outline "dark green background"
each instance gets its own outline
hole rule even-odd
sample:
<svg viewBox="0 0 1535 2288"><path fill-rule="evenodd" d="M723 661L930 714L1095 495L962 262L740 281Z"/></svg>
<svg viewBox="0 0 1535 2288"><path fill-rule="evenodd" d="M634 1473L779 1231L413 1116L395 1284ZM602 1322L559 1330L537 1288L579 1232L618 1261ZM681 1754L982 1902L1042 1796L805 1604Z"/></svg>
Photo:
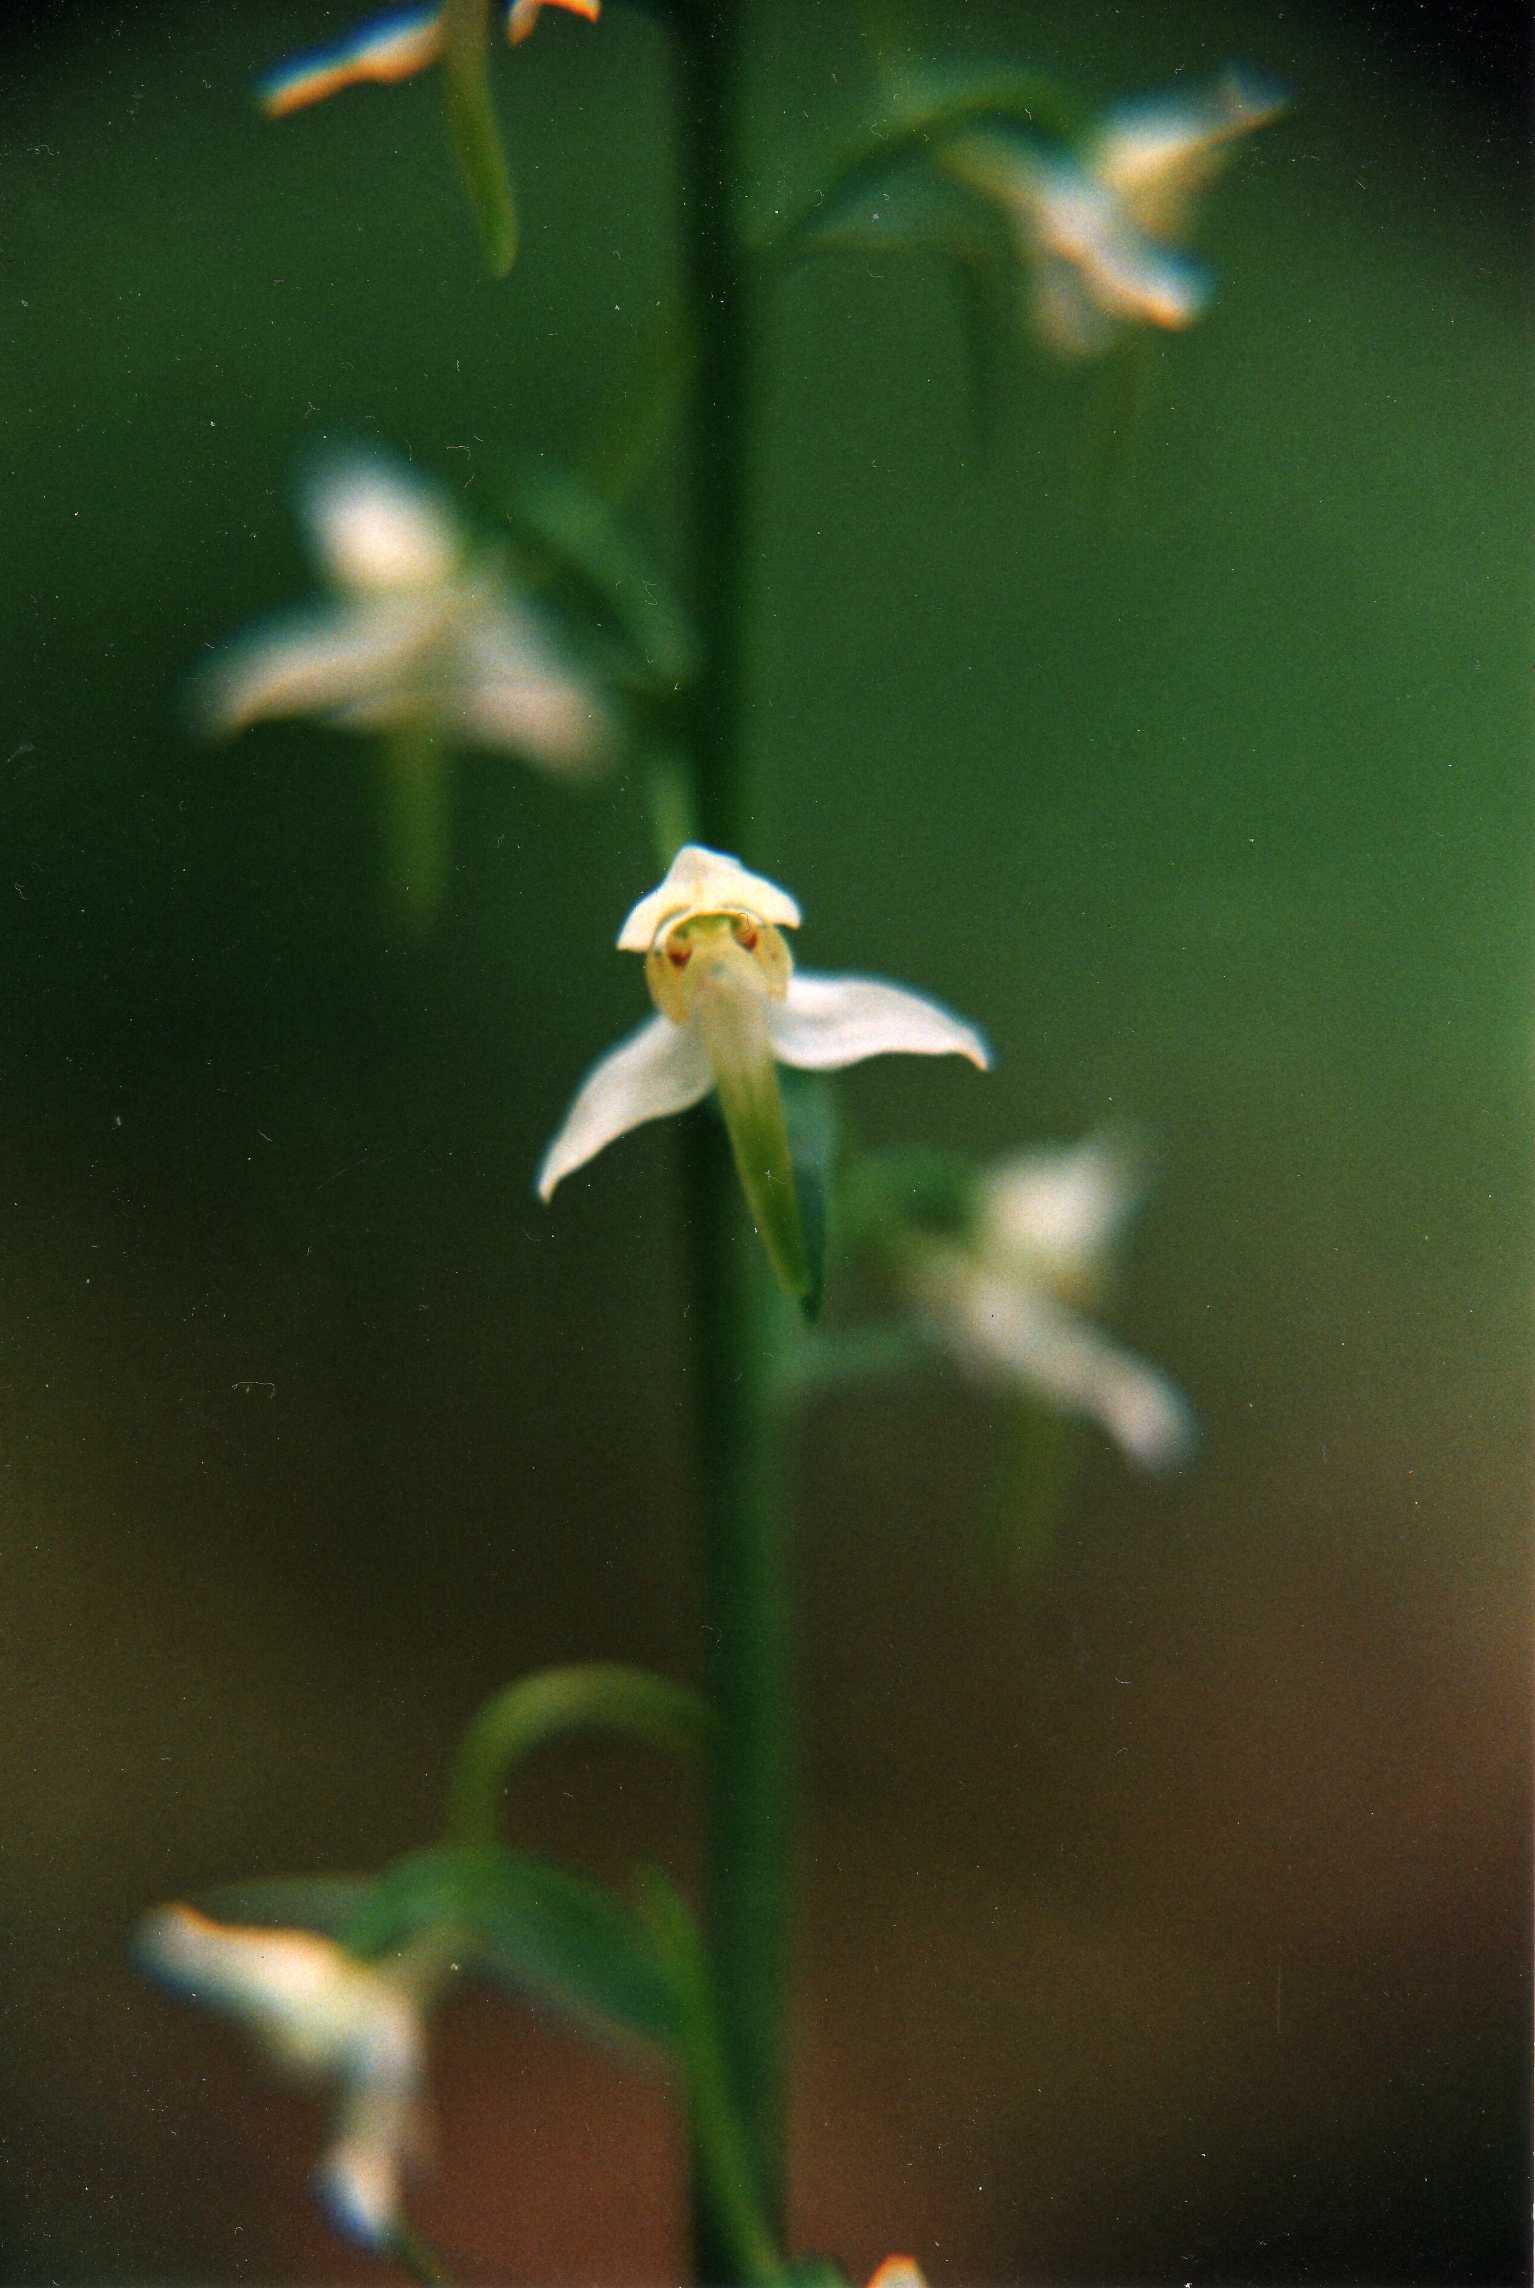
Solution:
<svg viewBox="0 0 1535 2288"><path fill-rule="evenodd" d="M1137 1242L1121 1323L1191 1391L1207 1431L1198 1473L1155 1488L1095 1441L1057 1542L1007 1579L983 1543L994 1417L941 1376L823 1406L804 1439L800 1521L809 1798L803 1848L798 2229L857 2268L909 2246L936 2280L1507 2281L1524 2266L1530 908L1525 252L1519 110L1371 15L1183 1L1163 9L910 5L885 37L978 56L1006 47L1107 96L1248 59L1300 93L1212 201L1204 240L1223 281L1207 323L1156 351L1119 481L1094 480L1095 377L1026 366L1009 437L988 457L970 434L958 307L938 266L854 256L794 276L767 342L753 744L762 866L801 896L810 965L871 967L938 992L992 1032L998 1072L887 1062L849 1089L866 1132L1005 1150L1129 1118L1156 1137L1165 1175ZM253 72L349 20L340 8L187 3L42 14L6 51L0 798L4 1104L0 1133L0 1599L7 1815L0 1859L0 2222L10 2280L367 2278L302 2197L322 2116L269 2086L229 2034L139 1988L124 1943L144 1904L247 1874L378 1863L431 1834L450 1743L482 1693L530 1662L607 1653L695 1673L674 1156L662 1131L629 1141L540 1211L530 1172L583 1064L641 1012L638 975L606 948L652 871L638 784L578 797L495 758L463 766L461 862L437 938L423 951L379 918L368 750L300 727L204 752L182 733L179 683L209 644L311 586L290 508L296 457L326 436L408 451L491 527L518 459L577 455L624 400L672 278L668 93L660 31L616 2L598 32L555 18L497 71L528 237L509 284L481 275L427 87L365 92L273 127L245 99ZM442 2153L421 2214L467 2278L663 2278L677 2247L666 2118L649 2083L507 2004L464 2002L442 2029ZM871 86L850 12L763 8L752 119L764 202L802 192ZM553 1759L518 1788L517 1831L608 1874L662 1848L686 1866L692 1810L669 1776L599 1752ZM664 468L637 511L666 533Z"/></svg>

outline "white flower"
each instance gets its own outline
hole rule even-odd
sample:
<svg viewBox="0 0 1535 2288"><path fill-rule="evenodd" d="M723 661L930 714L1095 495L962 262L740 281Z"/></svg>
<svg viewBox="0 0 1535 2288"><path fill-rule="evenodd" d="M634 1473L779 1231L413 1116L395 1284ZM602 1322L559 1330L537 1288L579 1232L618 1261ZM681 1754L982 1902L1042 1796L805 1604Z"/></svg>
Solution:
<svg viewBox="0 0 1535 2288"><path fill-rule="evenodd" d="M643 955L648 986L658 1013L598 1062L582 1084L540 1168L536 1187L546 1203L560 1182L612 1142L642 1123L689 1108L717 1087L747 1197L785 1284L800 1293L800 1271L774 1244L797 1219L774 1062L811 1070L839 1069L883 1053L958 1054L986 1070L990 1053L978 1032L929 999L875 979L796 974L782 931L799 925L799 908L783 890L723 854L690 844L679 852L662 884L634 907L618 936L618 948Z"/></svg>
<svg viewBox="0 0 1535 2288"><path fill-rule="evenodd" d="M578 774L603 760L612 730L606 712L587 683L564 661L538 617L510 591L495 564L477 557L440 497L411 474L367 456L348 456L325 464L308 489L304 506L317 554L337 602L246 636L206 674L200 693L204 722L215 733L237 733L259 718L314 714L336 726L362 731L426 728L468 745L511 749L551 771Z"/></svg>
<svg viewBox="0 0 1535 2288"><path fill-rule="evenodd" d="M403 2225L402 2176L423 2145L422 2077L425 2034L420 1998L400 1963L375 1965L352 1958L336 1942L311 1932L221 1925L187 1905L171 1905L147 1917L139 1932L139 1951L148 1966L173 1986L248 2023L276 2062L307 2078L333 2077L340 2092L335 2136L316 2174L316 2186L340 2229L372 2249L391 2246Z"/></svg>
<svg viewBox="0 0 1535 2288"><path fill-rule="evenodd" d="M1094 1303L1102 1289L1115 1243L1143 1193L1143 1181L1123 1143L1100 1136L1075 1147L1027 1154L1006 1161L983 1177L973 1222L963 1240L927 1241L911 1250L906 1275L919 1302L956 1358L986 1380L1021 1387L1061 1410L1096 1419L1132 1459L1152 1469L1173 1468L1191 1456L1198 1435L1189 1405L1171 1381L1102 1334L1075 1306Z"/></svg>
<svg viewBox="0 0 1535 2288"><path fill-rule="evenodd" d="M440 4L397 8L367 19L338 42L288 61L266 76L258 92L262 109L270 116L283 116L324 99L346 87L366 83L394 83L415 75L440 59L443 49L443 9ZM598 0L505 0L502 7L507 39L516 44L532 32L544 5L556 5L594 22L599 12Z"/></svg>
<svg viewBox="0 0 1535 2288"><path fill-rule="evenodd" d="M1183 329L1200 314L1213 287L1209 272L1181 244L1191 227L1198 193L1225 163L1238 138L1279 115L1287 105L1278 90L1232 70L1204 94L1141 99L1111 108L1075 156L997 132L965 137L945 155L953 173L999 205L1032 279L1034 326L1045 344L1065 356L1090 356L1108 348L1127 324Z"/></svg>

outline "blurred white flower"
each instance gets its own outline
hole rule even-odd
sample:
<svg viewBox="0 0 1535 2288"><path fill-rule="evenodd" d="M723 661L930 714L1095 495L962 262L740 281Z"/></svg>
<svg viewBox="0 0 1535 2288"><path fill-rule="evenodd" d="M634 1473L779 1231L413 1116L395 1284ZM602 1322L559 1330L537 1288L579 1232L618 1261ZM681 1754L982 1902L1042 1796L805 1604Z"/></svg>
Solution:
<svg viewBox="0 0 1535 2288"><path fill-rule="evenodd" d="M1170 1379L1121 1348L1081 1314L1101 1297L1117 1242L1145 1187L1133 1155L1121 1140L1100 1135L1074 1147L1025 1154L1003 1162L982 1178L973 1219L963 1238L924 1239L910 1248L906 1273L915 1297L951 1354L984 1380L1025 1390L1054 1408L1095 1418L1132 1460L1152 1469L1174 1468L1191 1457L1198 1437L1192 1411Z"/></svg>
<svg viewBox="0 0 1535 2288"><path fill-rule="evenodd" d="M335 726L361 731L425 729L466 745L508 749L555 773L578 774L604 761L613 727L593 688L564 659L538 616L511 590L495 564L475 555L441 496L409 473L370 456L346 456L324 464L306 491L304 510L318 559L336 596L335 602L259 629L237 642L199 680L201 720L213 732L232 735L260 718L312 714Z"/></svg>
<svg viewBox="0 0 1535 2288"><path fill-rule="evenodd" d="M907 2256L895 2255L884 2260L871 2277L867 2288L926 2288L924 2276L914 2260Z"/></svg>
<svg viewBox="0 0 1535 2288"><path fill-rule="evenodd" d="M1020 135L997 131L968 135L951 146L944 160L954 174L993 202L1005 217L1031 279L1035 329L1048 347L1069 358L1094 355L1110 347L1127 325L1185 328L1201 313L1213 286L1209 272L1183 245L1192 227L1198 194L1225 164L1239 138L1281 114L1288 101L1278 89L1233 69L1202 94L1137 99L1110 109L1075 154L1051 151Z"/></svg>
<svg viewBox="0 0 1535 2288"><path fill-rule="evenodd" d="M373 1964L354 1959L332 1940L308 1931L221 1925L186 1904L157 1909L140 1927L137 1946L144 1964L172 1986L247 2023L276 2062L305 2078L333 2078L340 2087L335 2134L316 2174L315 2184L338 2227L374 2250L392 2246L404 2225L401 2178L424 2144L422 2089L425 2034L421 1995L400 1962Z"/></svg>
<svg viewBox="0 0 1535 2288"><path fill-rule="evenodd" d="M260 107L270 116L283 116L322 100L349 86L367 83L394 83L415 75L437 61L443 49L443 9L441 5L394 7L361 23L343 39L320 50L310 51L277 67L258 85ZM544 5L555 5L595 22L599 13L599 0L504 0L501 9L507 39L516 45L533 30Z"/></svg>

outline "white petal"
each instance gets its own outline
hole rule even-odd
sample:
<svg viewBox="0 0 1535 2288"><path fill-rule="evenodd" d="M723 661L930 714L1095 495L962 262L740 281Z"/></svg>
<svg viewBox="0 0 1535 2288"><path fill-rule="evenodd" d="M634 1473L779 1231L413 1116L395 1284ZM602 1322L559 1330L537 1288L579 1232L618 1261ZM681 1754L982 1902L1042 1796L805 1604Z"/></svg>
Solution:
<svg viewBox="0 0 1535 2288"><path fill-rule="evenodd" d="M347 2061L338 2135L316 2175L317 2187L340 2228L365 2245L377 2248L393 2238L402 2220L401 2182L405 2166L420 2155L425 2139L420 2091L424 2037L420 2013L402 1992L374 1973L361 1972L372 1989L368 2016Z"/></svg>
<svg viewBox="0 0 1535 2288"><path fill-rule="evenodd" d="M314 2186L337 2228L362 2246L376 2250L385 2248L395 2239L403 2218L403 2151L388 2134L370 2140L348 2135L332 2145L314 2176Z"/></svg>
<svg viewBox="0 0 1535 2288"><path fill-rule="evenodd" d="M578 773L603 761L612 739L610 719L590 688L566 669L532 617L493 604L475 615L465 643L465 683L455 708L459 729L474 743L510 748L552 769Z"/></svg>
<svg viewBox="0 0 1535 2288"><path fill-rule="evenodd" d="M960 1054L984 1071L990 1067L990 1052L981 1034L937 1003L908 990L874 979L796 973L789 984L786 1000L769 1005L769 1030L776 1055L786 1064L804 1069L838 1069L884 1053Z"/></svg>
<svg viewBox="0 0 1535 2288"><path fill-rule="evenodd" d="M559 1183L616 1139L643 1123L687 1109L705 1097L713 1083L712 1069L696 1031L657 1014L600 1061L585 1078L538 1172L537 1191L546 1203Z"/></svg>
<svg viewBox="0 0 1535 2288"><path fill-rule="evenodd" d="M801 912L793 898L766 878L751 873L730 855L690 843L678 852L662 884L635 905L623 924L617 942L620 951L648 952L662 926L690 914L743 910L767 923L797 928Z"/></svg>
<svg viewBox="0 0 1535 2288"><path fill-rule="evenodd" d="M1185 1399L1166 1377L1125 1351L1043 1293L984 1273L970 1272L945 1289L934 1289L930 1297L951 1337L972 1363L1017 1381L1056 1406L1095 1417L1131 1458L1152 1469L1172 1468L1189 1457L1197 1440L1194 1419Z"/></svg>
<svg viewBox="0 0 1535 2288"><path fill-rule="evenodd" d="M463 544L455 522L442 506L436 493L408 473L373 458L356 455L323 466L308 488L306 507L322 562L333 581L344 589L367 596L441 586L450 581L463 560Z"/></svg>
<svg viewBox="0 0 1535 2288"><path fill-rule="evenodd" d="M237 644L203 673L194 692L194 710L206 730L219 736L237 733L258 719L379 705L397 696L434 627L434 616L414 602L371 605L295 619Z"/></svg>

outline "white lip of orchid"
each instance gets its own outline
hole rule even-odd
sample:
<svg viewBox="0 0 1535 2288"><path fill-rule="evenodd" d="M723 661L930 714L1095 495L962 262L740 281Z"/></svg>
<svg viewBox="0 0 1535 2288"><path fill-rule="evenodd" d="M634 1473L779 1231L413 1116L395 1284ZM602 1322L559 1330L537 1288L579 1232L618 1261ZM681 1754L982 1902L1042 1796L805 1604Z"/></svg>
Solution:
<svg viewBox="0 0 1535 2288"><path fill-rule="evenodd" d="M693 1106L718 1083L726 1099L755 1073L758 1092L775 1091L774 1061L809 1070L835 1070L883 1053L959 1054L982 1070L989 1069L989 1051L980 1033L925 997L875 979L797 974L780 929L799 925L799 907L787 893L727 855L691 844L679 852L664 882L634 907L619 934L620 948L644 955L648 985L659 1012L589 1071L541 1165L536 1188L546 1203L562 1180L632 1128Z"/></svg>
<svg viewBox="0 0 1535 2288"><path fill-rule="evenodd" d="M354 1959L332 1940L310 1931L221 1925L187 1905L172 1905L145 1918L137 1944L146 1965L172 1986L245 2022L277 2063L307 2078L334 2076L340 2088L336 2134L316 2173L317 2188L340 2228L365 2245L379 2249L390 2242L402 2223L401 2178L423 2144L423 2015L407 1971L400 1965L385 1968Z"/></svg>

